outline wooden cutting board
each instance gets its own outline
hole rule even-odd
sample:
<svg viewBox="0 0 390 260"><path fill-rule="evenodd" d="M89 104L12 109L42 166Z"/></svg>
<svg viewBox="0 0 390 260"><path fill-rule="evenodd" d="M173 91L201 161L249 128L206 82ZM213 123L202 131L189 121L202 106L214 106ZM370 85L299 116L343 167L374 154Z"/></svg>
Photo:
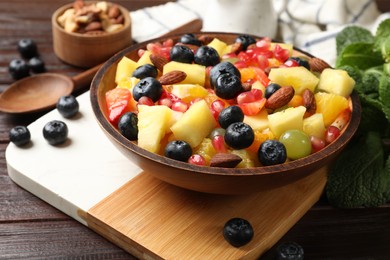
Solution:
<svg viewBox="0 0 390 260"><path fill-rule="evenodd" d="M32 136L32 143L26 147L20 148L12 144L7 147L6 157L9 176L19 185L100 234L139 258L146 259L253 259L258 257L270 248L304 215L320 197L326 182L326 169L320 169L309 176L289 185L274 190L264 191L248 195L231 196L207 194L186 190L157 180L130 162L109 142L96 122L90 106L89 92L78 97L81 113L74 119L64 119L55 109L31 124L29 128ZM251 242L240 248L233 247L224 240L222 230L226 221L234 217L240 217L248 220L254 226L254 236ZM42 137L42 127L52 119L63 120L69 127L69 139L65 144L58 146L50 146Z"/></svg>

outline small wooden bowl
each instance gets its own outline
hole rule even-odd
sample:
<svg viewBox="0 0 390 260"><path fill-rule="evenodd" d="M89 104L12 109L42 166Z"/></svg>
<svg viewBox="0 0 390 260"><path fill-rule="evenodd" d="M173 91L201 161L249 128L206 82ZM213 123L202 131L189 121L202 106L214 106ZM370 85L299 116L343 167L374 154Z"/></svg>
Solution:
<svg viewBox="0 0 390 260"><path fill-rule="evenodd" d="M114 82L117 64L123 56L137 60L137 50L145 47L148 42L162 41L168 38L159 38L147 42L138 44L125 49L114 56L105 63L95 76L90 89L91 102L94 113L101 128L112 143L129 159L149 174L164 181L180 187L201 192L221 194L241 194L275 188L288 184L306 176L316 170L329 164L348 143L356 131L360 122L361 108L357 93L353 92L351 96L352 106L352 118L338 139L320 151L304 158L289 162L284 164L262 167L240 169L234 168L222 168L198 166L164 157L147 151L137 146L135 142L130 141L123 137L119 132L107 119L107 111L105 99L105 93L116 86ZM221 40L230 43L235 40L238 34L220 33L206 33L212 38L216 37ZM310 55L298 50L294 50L305 55ZM170 38L177 40L179 36Z"/></svg>
<svg viewBox="0 0 390 260"><path fill-rule="evenodd" d="M101 35L89 35L78 33L70 33L66 31L58 23L56 19L68 9L72 7L72 4L68 4L63 6L56 10L52 16L52 23L53 45L54 51L58 58L67 63L78 67L87 68L97 65L106 61L116 53L131 45L132 41L131 28L131 18L127 9L119 5L118 6L124 17L124 26L121 30L114 32Z"/></svg>

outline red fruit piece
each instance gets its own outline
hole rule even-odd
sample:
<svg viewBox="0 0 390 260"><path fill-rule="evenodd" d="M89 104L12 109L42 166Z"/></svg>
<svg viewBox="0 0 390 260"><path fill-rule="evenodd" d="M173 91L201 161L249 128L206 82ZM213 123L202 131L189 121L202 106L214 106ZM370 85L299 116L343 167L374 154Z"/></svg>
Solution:
<svg viewBox="0 0 390 260"><path fill-rule="evenodd" d="M244 114L244 115L251 116L258 114L263 108L265 104L267 99L265 98L263 98L259 100L253 102L240 104L238 105L242 110Z"/></svg>
<svg viewBox="0 0 390 260"><path fill-rule="evenodd" d="M117 126L119 119L123 114L127 112L134 111L136 106L136 101L132 98L132 94L131 93L128 89L124 88L115 88L105 93L107 94L105 95L109 121L114 125Z"/></svg>

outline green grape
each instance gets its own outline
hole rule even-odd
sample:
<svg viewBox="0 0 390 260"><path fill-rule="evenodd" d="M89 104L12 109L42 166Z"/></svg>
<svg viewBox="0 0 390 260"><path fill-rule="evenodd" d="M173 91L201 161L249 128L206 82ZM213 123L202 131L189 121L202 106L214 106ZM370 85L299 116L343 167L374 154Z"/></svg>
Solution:
<svg viewBox="0 0 390 260"><path fill-rule="evenodd" d="M311 154L312 148L311 144L310 137L302 131L298 130L289 130L285 132L280 136L279 141L285 145L287 153L287 157L293 160L297 159L302 158Z"/></svg>

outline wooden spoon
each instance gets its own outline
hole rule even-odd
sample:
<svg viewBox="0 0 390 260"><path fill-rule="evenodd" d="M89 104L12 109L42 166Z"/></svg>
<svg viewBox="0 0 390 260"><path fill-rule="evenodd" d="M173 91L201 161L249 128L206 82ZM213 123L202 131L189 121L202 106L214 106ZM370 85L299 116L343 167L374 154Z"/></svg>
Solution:
<svg viewBox="0 0 390 260"><path fill-rule="evenodd" d="M82 73L71 78L64 75L53 73L44 73L25 78L15 82L8 87L0 96L0 111L16 114L30 113L44 111L55 107L59 97L70 94L81 89L89 86L94 76L102 65L100 64L83 72ZM188 32L197 32L201 30L202 26L202 21L199 19L195 19L163 35L166 36Z"/></svg>

